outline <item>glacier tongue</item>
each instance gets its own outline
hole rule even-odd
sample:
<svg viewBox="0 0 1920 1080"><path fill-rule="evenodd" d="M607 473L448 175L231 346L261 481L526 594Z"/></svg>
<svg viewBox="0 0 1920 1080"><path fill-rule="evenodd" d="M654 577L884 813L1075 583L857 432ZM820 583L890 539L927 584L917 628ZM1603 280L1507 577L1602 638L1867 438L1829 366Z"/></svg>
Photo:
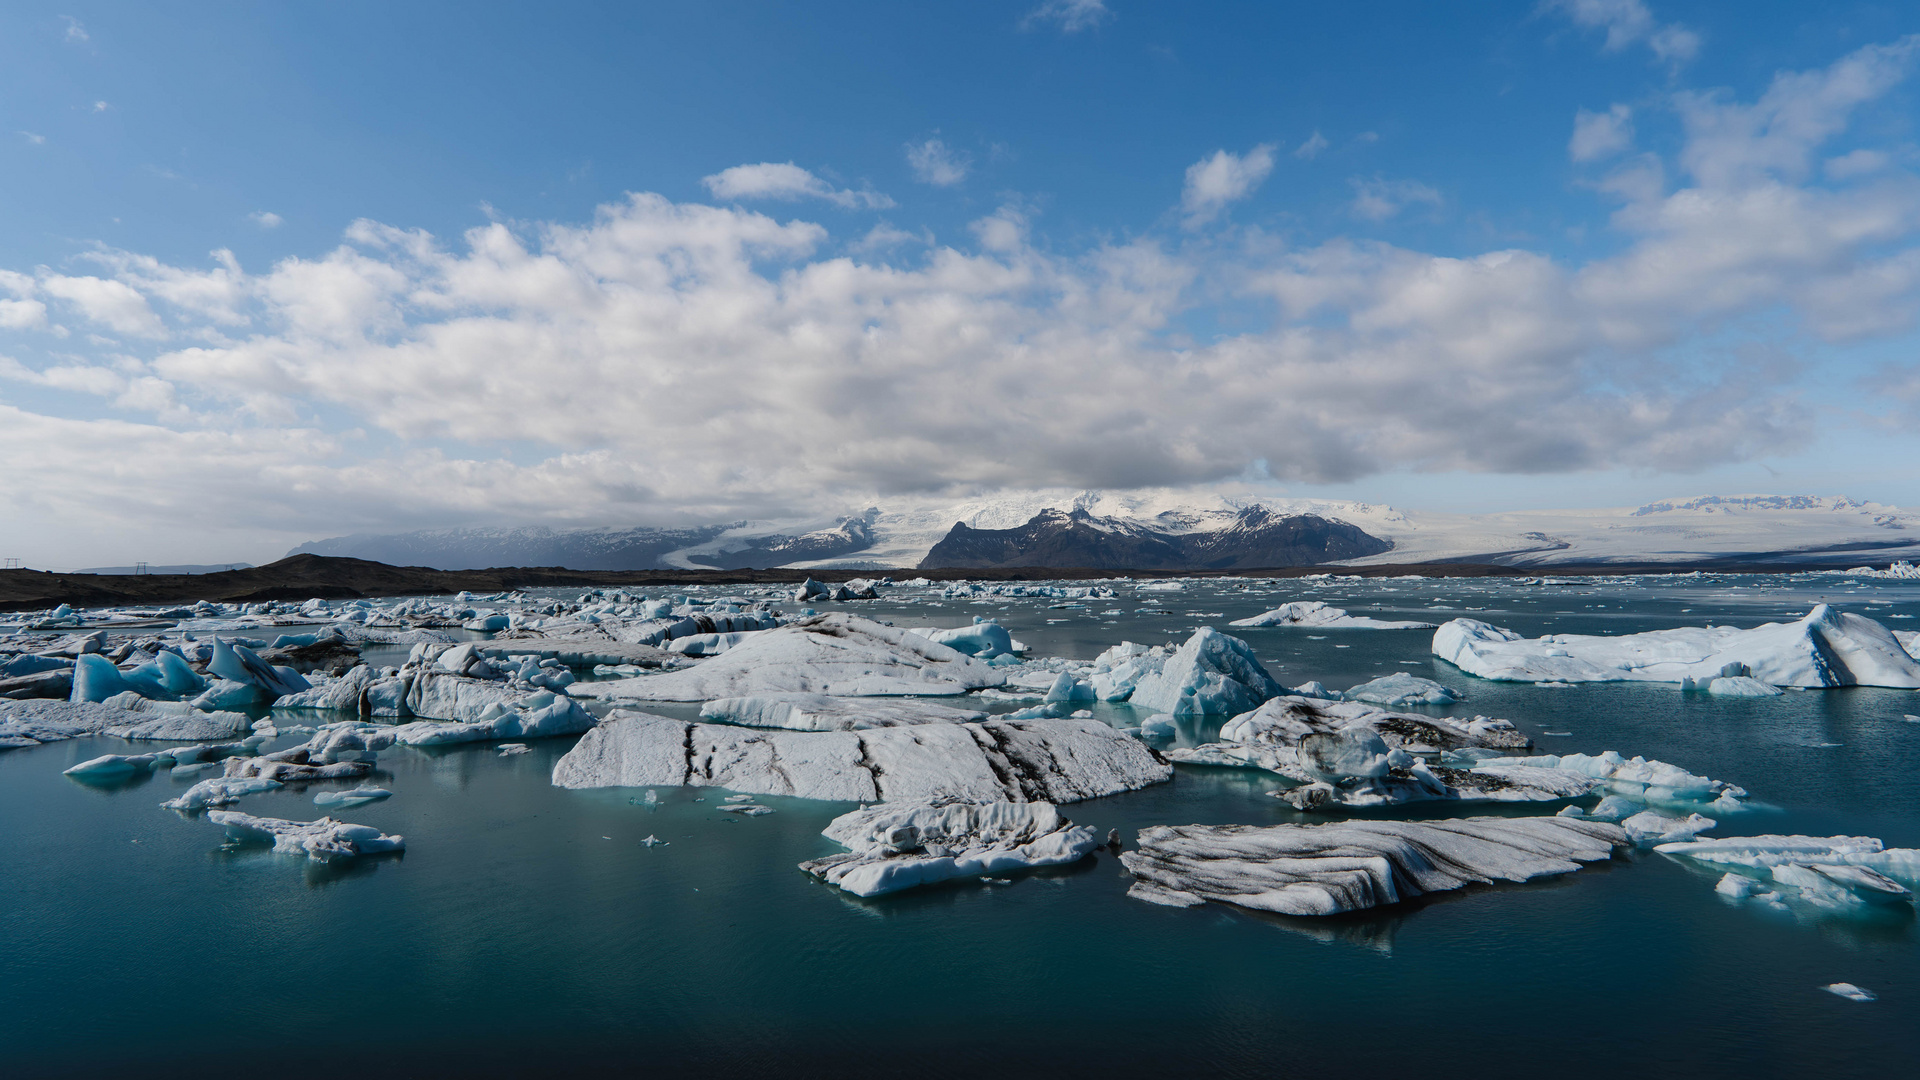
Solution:
<svg viewBox="0 0 1920 1080"><path fill-rule="evenodd" d="M1555 635L1534 639L1477 620L1457 619L1441 626L1434 635L1432 653L1469 673L1492 680L1538 682L1648 681L1706 685L1721 677L1747 676L1770 685L1816 688L1857 685L1920 689L1920 664L1880 622L1820 604L1795 623L1769 623L1747 630L1728 627L1691 627L1619 636Z"/></svg>
<svg viewBox="0 0 1920 1080"><path fill-rule="evenodd" d="M1618 826L1567 817L1449 819L1425 822L1355 821L1317 825L1154 827L1141 831L1138 850L1122 853L1121 860L1136 879L1128 894L1138 899L1173 906L1194 906L1209 900L1280 914L1324 916L1396 903L1418 895L1498 880L1521 882L1578 870L1580 863L1606 859L1631 842Z"/></svg>

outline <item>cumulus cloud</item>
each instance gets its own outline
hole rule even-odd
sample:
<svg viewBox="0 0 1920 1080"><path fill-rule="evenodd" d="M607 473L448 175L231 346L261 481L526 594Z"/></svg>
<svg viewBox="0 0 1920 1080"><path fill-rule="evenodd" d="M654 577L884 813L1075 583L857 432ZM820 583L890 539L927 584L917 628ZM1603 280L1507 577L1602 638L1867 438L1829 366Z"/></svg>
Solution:
<svg viewBox="0 0 1920 1080"><path fill-rule="evenodd" d="M1292 152L1294 157L1305 160L1312 160L1329 147L1330 143L1319 130L1315 130L1309 138L1305 140Z"/></svg>
<svg viewBox="0 0 1920 1080"><path fill-rule="evenodd" d="M1825 164L1861 105L1895 86L1912 49L1900 43L1861 50L1821 70L1783 74L1757 99L1676 93L1686 141L1668 164L1648 152L1624 158L1599 186L1615 201L1607 255L1575 263L1519 248L1446 256L1354 237L1289 247L1188 245L1150 234L1064 253L1036 235L1033 210L1015 203L976 220L962 242L908 244L891 225L839 245L823 225L637 192L580 222L481 223L458 237L358 221L333 250L249 270L224 251L192 266L105 248L85 255L89 273L0 272L7 363L0 378L44 398L70 393L144 419L67 419L0 404L0 505L0 541L35 522L84 520L187 531L208 520L273 521L307 536L467 522L720 520L886 494L1016 487L1178 485L1239 477L1260 460L1277 480L1346 481L1389 469L1531 472L1616 467L1687 470L1796 448L1811 424L1780 367L1697 347L1750 320L1771 327L1788 315L1819 339L1843 341L1907 332L1920 303L1920 181L1894 156L1836 186ZM90 356L50 337L54 311L121 339ZM1394 209L1439 199L1429 188L1375 178L1355 190ZM1235 329L1196 341L1191 328L1221 302L1236 306ZM1242 182L1199 180L1216 207L1245 192L1248 155L1232 159ZM1888 386L1920 385L1902 368Z"/></svg>
<svg viewBox="0 0 1920 1080"><path fill-rule="evenodd" d="M1105 0L1046 0L1022 19L1022 25L1027 28L1040 23L1051 23L1058 26L1063 32L1071 34L1095 28L1112 16L1112 12L1106 7Z"/></svg>
<svg viewBox="0 0 1920 1080"><path fill-rule="evenodd" d="M1642 0L1544 0L1543 10L1558 10L1582 28L1604 30L1606 35L1603 48L1608 51L1619 51L1643 41L1659 60L1675 65L1691 60L1698 52L1700 41L1698 33L1677 23L1661 24Z"/></svg>
<svg viewBox="0 0 1920 1080"><path fill-rule="evenodd" d="M264 229L271 229L276 228L283 223L283 218L278 214L267 211L255 211L248 215L249 220Z"/></svg>
<svg viewBox="0 0 1920 1080"><path fill-rule="evenodd" d="M894 201L884 194L867 189L839 189L807 170L789 163L763 163L735 166L704 178L701 183L717 198L736 201L819 199L847 209L863 208L882 209L894 206Z"/></svg>
<svg viewBox="0 0 1920 1080"><path fill-rule="evenodd" d="M1582 109L1576 115L1573 133L1569 143L1569 156L1576 162L1591 162L1616 155L1631 146L1633 138L1632 113L1630 107L1623 104L1614 104L1607 112L1597 113Z"/></svg>
<svg viewBox="0 0 1920 1080"><path fill-rule="evenodd" d="M906 148L907 160L917 179L925 183L943 187L957 185L965 179L970 167L968 156L954 151L938 138L930 138L921 143L909 143Z"/></svg>
<svg viewBox="0 0 1920 1080"><path fill-rule="evenodd" d="M1394 179L1353 177L1348 181L1355 194L1349 210L1357 217L1368 221L1379 222L1392 218L1408 207L1417 204L1438 206L1444 201L1437 190L1423 183L1408 179Z"/></svg>
<svg viewBox="0 0 1920 1080"><path fill-rule="evenodd" d="M1230 203L1246 198L1261 185L1273 169L1275 147L1269 143L1255 146L1244 155L1236 155L1222 149L1186 168L1182 200L1186 227L1193 228L1212 220Z"/></svg>

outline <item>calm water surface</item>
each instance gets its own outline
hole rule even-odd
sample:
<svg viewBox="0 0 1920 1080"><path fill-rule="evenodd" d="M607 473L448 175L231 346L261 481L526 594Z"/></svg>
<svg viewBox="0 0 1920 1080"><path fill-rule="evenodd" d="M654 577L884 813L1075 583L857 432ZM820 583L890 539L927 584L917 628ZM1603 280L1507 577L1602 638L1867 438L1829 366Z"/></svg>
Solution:
<svg viewBox="0 0 1920 1080"><path fill-rule="evenodd" d="M1617 1076L1623 1069L1747 1076L1907 1074L1920 1048L1920 938L1912 916L1802 922L1724 903L1709 875L1653 854L1633 854L1544 884L1476 888L1361 916L1324 920L1268 918L1214 906L1176 911L1126 899L1127 875L1109 853L999 887L970 882L862 902L813 881L794 864L838 849L818 831L851 805L763 797L778 813L743 821L717 811L725 791L660 789L656 808L637 790L560 791L547 778L573 739L548 740L511 759L486 746L384 753L375 782L396 796L339 816L407 836L405 855L326 867L259 849L225 850L218 827L156 807L184 786L164 774L115 789L76 784L61 769L129 744L100 738L0 755L0 1074L183 1075L528 1075L583 1068L625 1074L880 1076L1278 1074L1362 1064L1442 1075ZM1477 681L1429 656L1430 631L1238 630L1288 685L1315 678L1336 689L1404 669L1468 693L1450 712L1508 717L1549 751L1645 754L1748 787L1762 809L1725 819L1715 835L1790 832L1879 836L1891 845L1920 846L1919 694L1867 689L1803 692L1768 700L1720 700L1652 684L1548 688ZM1813 577L1644 579L1560 587L1460 581L1214 583L1063 608L1048 600L953 601L916 589L856 609L904 625L952 625L997 616L1038 654L1088 658L1121 639L1160 643L1294 599L1321 599L1383 618L1483 618L1526 633L1626 631L1795 618L1822 598L1906 630L1920 625L1920 584ZM1172 784L1068 807L1073 819L1131 836L1148 824L1306 821L1267 793L1280 785L1265 773L1181 768ZM252 796L238 810L309 820L316 789ZM1818 990L1837 980L1874 989L1878 1002L1856 1005Z"/></svg>

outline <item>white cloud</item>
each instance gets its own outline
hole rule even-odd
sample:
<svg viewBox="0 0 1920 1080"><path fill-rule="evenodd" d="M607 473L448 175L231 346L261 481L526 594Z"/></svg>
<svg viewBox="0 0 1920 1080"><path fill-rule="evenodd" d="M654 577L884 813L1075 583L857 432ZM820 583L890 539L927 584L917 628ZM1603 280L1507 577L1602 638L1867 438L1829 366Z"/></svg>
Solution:
<svg viewBox="0 0 1920 1080"><path fill-rule="evenodd" d="M1408 207L1416 204L1441 205L1443 200L1439 192L1426 184L1408 179L1390 180L1378 177L1371 178L1353 177L1348 180L1356 193L1349 210L1357 217L1365 220L1379 222L1395 216Z"/></svg>
<svg viewBox="0 0 1920 1080"><path fill-rule="evenodd" d="M1242 156L1222 150L1187 167L1182 199L1186 227L1193 228L1212 220L1229 204L1247 197L1261 185L1273 169L1275 146L1261 143Z"/></svg>
<svg viewBox="0 0 1920 1080"><path fill-rule="evenodd" d="M97 113L108 111L111 107L109 103L103 100L96 100L92 106L92 112Z"/></svg>
<svg viewBox="0 0 1920 1080"><path fill-rule="evenodd" d="M807 198L820 199L845 208L885 209L896 205L887 195L866 189L838 189L809 171L790 163L762 163L736 166L704 178L702 183L716 198L739 201L763 199L791 201Z"/></svg>
<svg viewBox="0 0 1920 1080"><path fill-rule="evenodd" d="M1576 162L1589 162L1616 155L1631 146L1633 138L1632 111L1626 104L1614 104L1607 112L1597 113L1582 109L1576 115L1573 133L1569 143L1569 156Z"/></svg>
<svg viewBox="0 0 1920 1080"><path fill-rule="evenodd" d="M1677 23L1661 24L1642 0L1544 0L1542 9L1561 11L1577 25L1587 29L1601 29L1606 32L1605 51L1619 51L1644 41L1657 58L1674 66L1692 59L1698 53L1700 38L1696 32Z"/></svg>
<svg viewBox="0 0 1920 1080"><path fill-rule="evenodd" d="M74 17L64 15L60 17L65 23L64 39L68 42L77 44L84 43L90 41L90 36L82 23Z"/></svg>
<svg viewBox="0 0 1920 1080"><path fill-rule="evenodd" d="M151 338L166 337L165 327L140 292L121 281L89 276L74 277L47 273L40 279L39 286L47 295L65 301L88 319L121 333Z"/></svg>
<svg viewBox="0 0 1920 1080"><path fill-rule="evenodd" d="M1095 28L1112 16L1112 12L1106 7L1105 0L1046 0L1022 20L1023 28L1042 22L1050 22L1058 25L1063 32L1071 34Z"/></svg>
<svg viewBox="0 0 1920 1080"><path fill-rule="evenodd" d="M929 138L923 142L907 144L905 157L918 180L936 186L952 186L964 181L970 167L969 156L954 151L938 138Z"/></svg>
<svg viewBox="0 0 1920 1080"><path fill-rule="evenodd" d="M268 229L276 228L283 223L283 218L278 214L267 211L256 211L249 214L248 218L261 228Z"/></svg>
<svg viewBox="0 0 1920 1080"><path fill-rule="evenodd" d="M1391 469L1535 472L1592 468L1695 469L1803 446L1815 423L1778 366L1714 356L1729 331L1796 320L1795 331L1832 342L1906 333L1920 304L1920 184L1896 154L1844 188L1821 186L1828 145L1853 125L1847 148L1882 153L1853 111L1892 88L1907 61L1899 45L1863 49L1819 71L1783 74L1756 100L1674 94L1686 141L1670 162L1649 152L1625 155L1599 186L1619 203L1602 256L1581 263L1518 248L1450 256L1350 238L1290 247L1191 245L1154 234L1065 254L1035 236L1032 211L1013 204L977 220L963 244L912 244L892 225L840 246L820 224L636 193L580 222L482 223L455 238L358 221L335 250L248 271L224 251L192 267L110 249L85 255L97 277L0 272L8 341L10 382L97 395L104 406L159 417L156 422L60 418L0 405L0 506L0 540L117 529L210 544L207 521L265 522L307 536L464 522L605 521L743 517L875 494L1019 486L1127 487L1236 478L1261 459L1281 481L1341 481ZM85 356L84 328L54 354L23 351L52 331L42 304L77 312L124 342ZM1378 178L1354 183L1380 217L1440 198L1430 187ZM1250 191L1246 154L1220 183L1201 175L1202 208ZM1192 336L1220 303L1235 305L1234 331ZM1888 385L1920 385L1902 368Z"/></svg>
<svg viewBox="0 0 1920 1080"><path fill-rule="evenodd" d="M23 130L16 132L21 136L29 143L33 145L43 145L46 141L46 137L40 134Z"/></svg>
<svg viewBox="0 0 1920 1080"><path fill-rule="evenodd" d="M1315 158L1331 144L1324 136L1316 129L1311 136L1294 149L1293 156L1300 159L1309 160Z"/></svg>
<svg viewBox="0 0 1920 1080"><path fill-rule="evenodd" d="M1823 171L1830 180L1844 180L1875 173L1885 169L1890 163L1889 155L1883 152L1862 148L1828 159L1823 164Z"/></svg>

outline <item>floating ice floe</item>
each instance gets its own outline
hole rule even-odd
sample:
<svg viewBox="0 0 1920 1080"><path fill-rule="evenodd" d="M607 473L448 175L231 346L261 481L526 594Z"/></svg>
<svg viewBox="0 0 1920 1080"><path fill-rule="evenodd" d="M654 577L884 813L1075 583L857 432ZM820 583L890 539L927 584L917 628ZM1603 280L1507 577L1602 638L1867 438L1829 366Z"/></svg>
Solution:
<svg viewBox="0 0 1920 1080"><path fill-rule="evenodd" d="M1229 625L1240 627L1300 627L1330 629L1434 629L1439 625L1430 622L1381 620L1362 616L1353 616L1343 609L1332 607L1322 601L1296 601L1248 618L1233 621Z"/></svg>
<svg viewBox="0 0 1920 1080"><path fill-rule="evenodd" d="M844 731L938 723L957 724L987 720L988 714L915 699L885 698L848 698L817 694L774 694L720 699L705 703L699 712L703 719L752 727L775 728L802 731Z"/></svg>
<svg viewBox="0 0 1920 1080"><path fill-rule="evenodd" d="M572 694L617 700L698 701L779 693L815 693L839 696L950 696L1004 684L1005 674L954 649L914 633L855 616L837 613L804 618L763 634L693 668L662 674L576 685Z"/></svg>
<svg viewBox="0 0 1920 1080"><path fill-rule="evenodd" d="M1736 785L1696 775L1670 763L1638 757L1627 758L1613 750L1596 755L1578 754L1491 758L1475 762L1470 768L1475 773L1523 783L1544 771L1597 780L1596 791L1602 788L1622 798L1618 806L1627 813L1639 812L1649 804L1686 810L1703 809L1718 813L1740 812L1748 791Z"/></svg>
<svg viewBox="0 0 1920 1080"><path fill-rule="evenodd" d="M313 799L314 806L345 809L377 801L384 800L392 796L392 791L383 788L362 787L341 791L326 791L317 793Z"/></svg>
<svg viewBox="0 0 1920 1080"><path fill-rule="evenodd" d="M686 722L642 713L616 712L582 738L553 768L553 783L562 788L690 786L725 787L739 792L867 802L945 797L984 802L999 800L1069 802L1135 789L1170 779L1172 770L1139 741L1095 720L1069 719L921 725L852 731L783 731Z"/></svg>
<svg viewBox="0 0 1920 1080"><path fill-rule="evenodd" d="M1264 667L1249 645L1240 639L1219 632L1210 627L1201 627L1153 673L1142 676L1128 701L1135 707L1176 716L1201 715L1234 715L1254 708L1286 690Z"/></svg>
<svg viewBox="0 0 1920 1080"><path fill-rule="evenodd" d="M245 796L279 789L284 786L276 780L261 778L244 778L240 779L216 778L198 782L175 798L159 804L164 808L185 811L189 811L230 804Z"/></svg>
<svg viewBox="0 0 1920 1080"><path fill-rule="evenodd" d="M1828 992L1855 1002L1871 1002L1877 1000L1877 995L1871 991L1862 988L1854 984L1845 982L1836 982L1820 988Z"/></svg>
<svg viewBox="0 0 1920 1080"><path fill-rule="evenodd" d="M1732 867L1716 884L1716 892L1733 900L1748 900L1777 909L1843 913L1867 907L1911 905L1913 887L1920 887L1920 849L1887 849L1878 838L1764 835L1662 843L1654 851L1714 867Z"/></svg>
<svg viewBox="0 0 1920 1080"><path fill-rule="evenodd" d="M1152 827L1140 833L1138 850L1122 853L1121 860L1136 879L1128 895L1168 906L1194 906L1210 900L1279 914L1325 916L1400 902L1418 895L1500 880L1520 882L1576 871L1581 863L1607 859L1631 843L1625 832L1612 824L1557 817L1505 818L1494 817L1417 822L1355 821L1317 825Z"/></svg>
<svg viewBox="0 0 1920 1080"><path fill-rule="evenodd" d="M1877 621L1820 604L1799 622L1766 624L1745 630L1730 627L1682 628L1619 636L1555 635L1534 639L1477 620L1457 619L1443 625L1435 633L1432 652L1470 674L1493 680L1535 682L1646 681L1680 683L1688 679L1705 686L1724 677L1744 675L1770 685L1814 688L1857 685L1920 689L1920 663Z"/></svg>
<svg viewBox="0 0 1920 1080"><path fill-rule="evenodd" d="M1363 703L1319 700L1287 695L1271 700L1223 725L1218 742L1167 751L1166 756L1177 763L1264 769L1305 785L1278 794L1303 810L1329 806L1376 806L1435 799L1478 799L1492 801L1541 801L1585 795L1595 783L1576 777L1540 776L1534 784L1424 763L1413 754L1474 749L1494 753L1528 748L1532 743L1507 721L1482 716L1467 720L1395 714Z"/></svg>
<svg viewBox="0 0 1920 1080"><path fill-rule="evenodd" d="M1010 633L995 620L976 618L971 625L952 629L929 628L913 628L909 631L981 660L1013 655L1025 649L1011 638Z"/></svg>
<svg viewBox="0 0 1920 1080"><path fill-rule="evenodd" d="M883 804L854 811L834 819L822 833L851 850L846 853L803 862L799 868L856 896L874 896L951 879L1003 874L1036 867L1068 864L1082 859L1099 845L1097 829L1073 825L1051 802L996 802L919 801Z"/></svg>
<svg viewBox="0 0 1920 1080"><path fill-rule="evenodd" d="M87 735L109 735L132 740L185 742L223 740L248 736L253 721L243 713L224 711L207 713L183 707L179 713L127 709L103 703L76 703L39 699L0 702L0 738L30 739L39 744Z"/></svg>
<svg viewBox="0 0 1920 1080"><path fill-rule="evenodd" d="M1397 672L1348 689L1343 696L1348 700L1383 705L1443 705L1455 703L1462 698L1459 693L1437 682L1402 672Z"/></svg>
<svg viewBox="0 0 1920 1080"><path fill-rule="evenodd" d="M404 837L387 835L372 827L345 823L326 817L310 822L257 817L237 812L214 810L207 815L209 820L224 827L229 840L239 842L272 842L274 852L306 856L316 861L400 851L404 849Z"/></svg>

